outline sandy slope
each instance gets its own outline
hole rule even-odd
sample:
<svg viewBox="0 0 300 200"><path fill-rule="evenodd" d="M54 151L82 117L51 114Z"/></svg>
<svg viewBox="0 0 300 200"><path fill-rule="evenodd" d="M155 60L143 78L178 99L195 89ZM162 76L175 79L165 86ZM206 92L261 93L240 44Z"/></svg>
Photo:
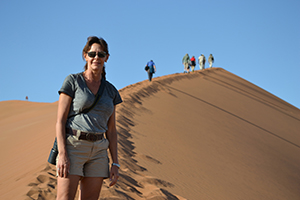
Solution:
<svg viewBox="0 0 300 200"><path fill-rule="evenodd" d="M123 88L120 92L124 101L118 108L117 116L119 139L119 151L121 166L121 175L120 180L114 188L108 188L106 182L102 190L101 199L227 199L300 199L300 133L300 110L256 86L220 68L214 68L187 74L176 74L163 77L155 78L152 83L145 81ZM50 104L15 101L0 102L0 117L1 137L0 142L1 154L0 199L55 199L56 185L54 168L46 163L47 157L54 138L54 131L57 103Z"/></svg>
<svg viewBox="0 0 300 200"><path fill-rule="evenodd" d="M0 182L0 199L24 199L24 195L29 191L30 187L27 186L31 180L38 176L41 170L45 167L49 150L54 137L56 112L57 108L57 103L36 103L20 101L5 101L0 103L1 112L0 115L0 146L1 150L0 152L1 160L0 165L1 169Z"/></svg>

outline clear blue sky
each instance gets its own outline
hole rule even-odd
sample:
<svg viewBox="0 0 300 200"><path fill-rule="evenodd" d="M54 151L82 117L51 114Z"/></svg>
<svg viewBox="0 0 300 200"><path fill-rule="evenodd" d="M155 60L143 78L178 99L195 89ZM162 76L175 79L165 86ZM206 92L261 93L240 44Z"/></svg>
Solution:
<svg viewBox="0 0 300 200"><path fill-rule="evenodd" d="M94 35L103 37L108 43L111 56L107 64L107 79L119 89L131 84L147 79L147 75L144 69L146 62L153 59L157 67L156 77L176 73L183 72L182 58L186 53L197 58L201 53L208 57L211 52L215 58L214 66L223 68L259 86L300 109L300 4L300 0L253 0L249 1L231 0L191 1L167 0L133 0L129 1L117 0L80 1L76 0L68 1L37 1L10 0L0 2L0 65L1 69L0 88L0 101L11 100L24 100L27 95L30 101L39 102L54 102L58 100L58 92L64 79L68 74L83 71L84 62L80 54L88 36Z"/></svg>

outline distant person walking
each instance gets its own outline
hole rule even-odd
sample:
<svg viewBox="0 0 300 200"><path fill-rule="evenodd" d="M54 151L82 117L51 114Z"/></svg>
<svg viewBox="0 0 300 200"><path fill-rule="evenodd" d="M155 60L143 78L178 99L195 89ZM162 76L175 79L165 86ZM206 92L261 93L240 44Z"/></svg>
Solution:
<svg viewBox="0 0 300 200"><path fill-rule="evenodd" d="M189 62L190 58L188 54L187 54L183 57L182 62L184 66L184 73L190 72L189 71Z"/></svg>
<svg viewBox="0 0 300 200"><path fill-rule="evenodd" d="M154 62L152 61L154 60L150 60L146 65L145 69L148 73L148 78L151 83L153 75L156 71L156 67Z"/></svg>
<svg viewBox="0 0 300 200"><path fill-rule="evenodd" d="M201 70L205 69L205 65L206 59L204 55L202 53L201 56L199 56L198 60L200 68L200 70Z"/></svg>
<svg viewBox="0 0 300 200"><path fill-rule="evenodd" d="M208 59L208 63L209 61L210 68L212 68L212 64L214 63L214 58L211 53Z"/></svg>
<svg viewBox="0 0 300 200"><path fill-rule="evenodd" d="M196 60L194 56L192 56L191 60L190 58L191 71L194 72L196 64Z"/></svg>

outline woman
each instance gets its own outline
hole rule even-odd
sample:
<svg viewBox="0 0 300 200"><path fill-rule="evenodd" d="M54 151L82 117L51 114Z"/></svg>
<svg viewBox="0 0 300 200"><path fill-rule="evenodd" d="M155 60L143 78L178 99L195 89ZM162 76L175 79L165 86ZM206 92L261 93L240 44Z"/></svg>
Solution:
<svg viewBox="0 0 300 200"><path fill-rule="evenodd" d="M83 50L82 55L86 63L84 72L67 76L62 87L59 91L60 97L59 96L56 130L57 141L59 154L57 160L57 200L72 199L75 197L79 181L80 181L80 199L98 199L100 194L102 184L104 178L110 178L111 182L110 187L116 183L119 176L118 170L120 166L118 161L117 152L117 137L115 117L116 105L123 102L116 88L111 84L105 80L105 69L104 64L109 58L108 46L104 39L96 37L89 37L87 42ZM87 113L81 113L82 110L90 107L93 103L101 85L105 87L100 98L94 107ZM107 149L109 149L113 163L109 172L109 162L107 153Z"/></svg>

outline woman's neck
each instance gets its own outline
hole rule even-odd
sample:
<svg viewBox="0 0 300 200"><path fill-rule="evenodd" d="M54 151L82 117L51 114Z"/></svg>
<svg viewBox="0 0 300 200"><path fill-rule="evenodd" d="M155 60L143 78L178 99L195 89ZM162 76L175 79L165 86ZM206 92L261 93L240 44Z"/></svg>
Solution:
<svg viewBox="0 0 300 200"><path fill-rule="evenodd" d="M102 78L102 77L101 73L95 73L91 71L86 70L86 71L83 72L83 75L86 80L90 82L100 82Z"/></svg>

